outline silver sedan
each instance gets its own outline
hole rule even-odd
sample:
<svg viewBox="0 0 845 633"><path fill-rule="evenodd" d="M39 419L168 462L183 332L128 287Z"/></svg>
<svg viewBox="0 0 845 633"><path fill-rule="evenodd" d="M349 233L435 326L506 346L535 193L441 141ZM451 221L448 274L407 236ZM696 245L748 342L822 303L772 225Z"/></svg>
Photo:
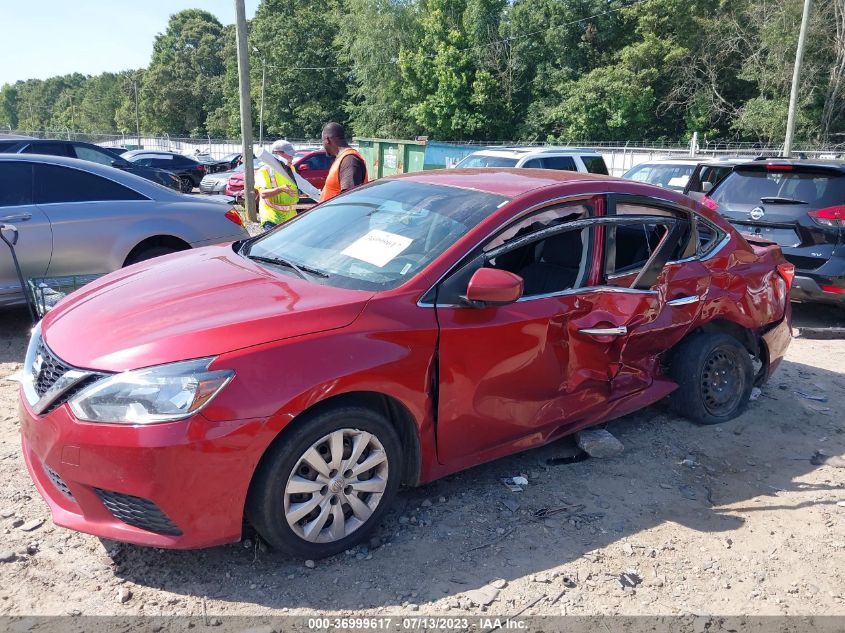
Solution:
<svg viewBox="0 0 845 633"><path fill-rule="evenodd" d="M229 204L181 194L134 175L110 167L76 159L54 156L0 154L0 223L16 227L20 236L15 249L24 277L60 276L107 273L128 265L168 253L212 244L239 240L248 237L237 212ZM23 302L23 297L9 249L0 242L0 308Z"/></svg>

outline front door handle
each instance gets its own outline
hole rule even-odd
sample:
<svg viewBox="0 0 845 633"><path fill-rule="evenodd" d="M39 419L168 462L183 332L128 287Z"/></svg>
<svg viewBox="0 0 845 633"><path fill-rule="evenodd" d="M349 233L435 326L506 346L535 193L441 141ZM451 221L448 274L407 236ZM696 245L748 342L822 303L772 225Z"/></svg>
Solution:
<svg viewBox="0 0 845 633"><path fill-rule="evenodd" d="M627 335L627 326L619 326L621 327L597 328L585 328L579 329L579 333L596 336L612 336Z"/></svg>
<svg viewBox="0 0 845 633"><path fill-rule="evenodd" d="M11 215L0 217L0 222L19 222L28 221L32 219L32 215L28 213L23 213L25 214Z"/></svg>
<svg viewBox="0 0 845 633"><path fill-rule="evenodd" d="M694 295L692 296L682 297L671 300L667 302L667 305L674 306L681 306L688 305L699 302L702 299L698 296Z"/></svg>

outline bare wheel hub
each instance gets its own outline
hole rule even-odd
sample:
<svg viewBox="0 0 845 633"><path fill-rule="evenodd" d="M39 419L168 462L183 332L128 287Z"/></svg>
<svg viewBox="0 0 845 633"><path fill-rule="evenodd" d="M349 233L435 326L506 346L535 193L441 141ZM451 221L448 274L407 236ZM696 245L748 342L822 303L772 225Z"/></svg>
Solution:
<svg viewBox="0 0 845 633"><path fill-rule="evenodd" d="M386 489L388 478L388 460L383 446L376 436L358 429L344 428L326 435L310 446L299 459L286 484L284 494L285 519L292 530L304 540L317 543L333 542L347 537L366 523L380 503Z"/></svg>

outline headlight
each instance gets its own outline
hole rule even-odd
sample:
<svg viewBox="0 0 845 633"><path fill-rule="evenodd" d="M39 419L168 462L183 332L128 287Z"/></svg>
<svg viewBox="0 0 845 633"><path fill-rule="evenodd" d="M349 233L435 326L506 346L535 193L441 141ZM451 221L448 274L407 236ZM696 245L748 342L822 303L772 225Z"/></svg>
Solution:
<svg viewBox="0 0 845 633"><path fill-rule="evenodd" d="M125 372L104 378L83 390L68 402L76 418L86 421L131 424L150 424L173 421L185 418L197 412L210 402L234 376L234 370L219 370L209 371L208 367L215 358L211 357Z"/></svg>

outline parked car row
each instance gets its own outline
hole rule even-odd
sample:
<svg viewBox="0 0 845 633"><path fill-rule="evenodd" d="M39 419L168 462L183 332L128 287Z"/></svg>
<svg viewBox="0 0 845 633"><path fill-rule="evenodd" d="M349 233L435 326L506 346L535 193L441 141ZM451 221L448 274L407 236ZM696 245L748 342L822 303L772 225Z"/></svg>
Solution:
<svg viewBox="0 0 845 633"><path fill-rule="evenodd" d="M116 153L116 149L102 147L89 143L78 141L70 141L51 139L7 139L0 135L0 153L21 154L37 154L76 158L87 161L116 168L168 187L173 189L180 190L181 185L178 177L169 170L158 168L154 165L133 162L124 156Z"/></svg>
<svg viewBox="0 0 845 633"><path fill-rule="evenodd" d="M239 214L227 204L182 194L160 186L131 172L95 162L62 156L0 153L0 224L15 228L19 237L15 250L24 276L28 278L105 273L167 253L246 237ZM0 307L21 303L24 298L10 252L0 243Z"/></svg>
<svg viewBox="0 0 845 633"><path fill-rule="evenodd" d="M312 185L318 189L322 189L325 184L326 178L334 159L323 150L299 150L293 160L293 165L299 174ZM221 193L239 199L243 199L244 182L243 167L242 165L232 171L206 177L200 185L200 190L205 193ZM255 164L256 169L262 164L257 160ZM222 179L226 175L226 181L224 185Z"/></svg>

